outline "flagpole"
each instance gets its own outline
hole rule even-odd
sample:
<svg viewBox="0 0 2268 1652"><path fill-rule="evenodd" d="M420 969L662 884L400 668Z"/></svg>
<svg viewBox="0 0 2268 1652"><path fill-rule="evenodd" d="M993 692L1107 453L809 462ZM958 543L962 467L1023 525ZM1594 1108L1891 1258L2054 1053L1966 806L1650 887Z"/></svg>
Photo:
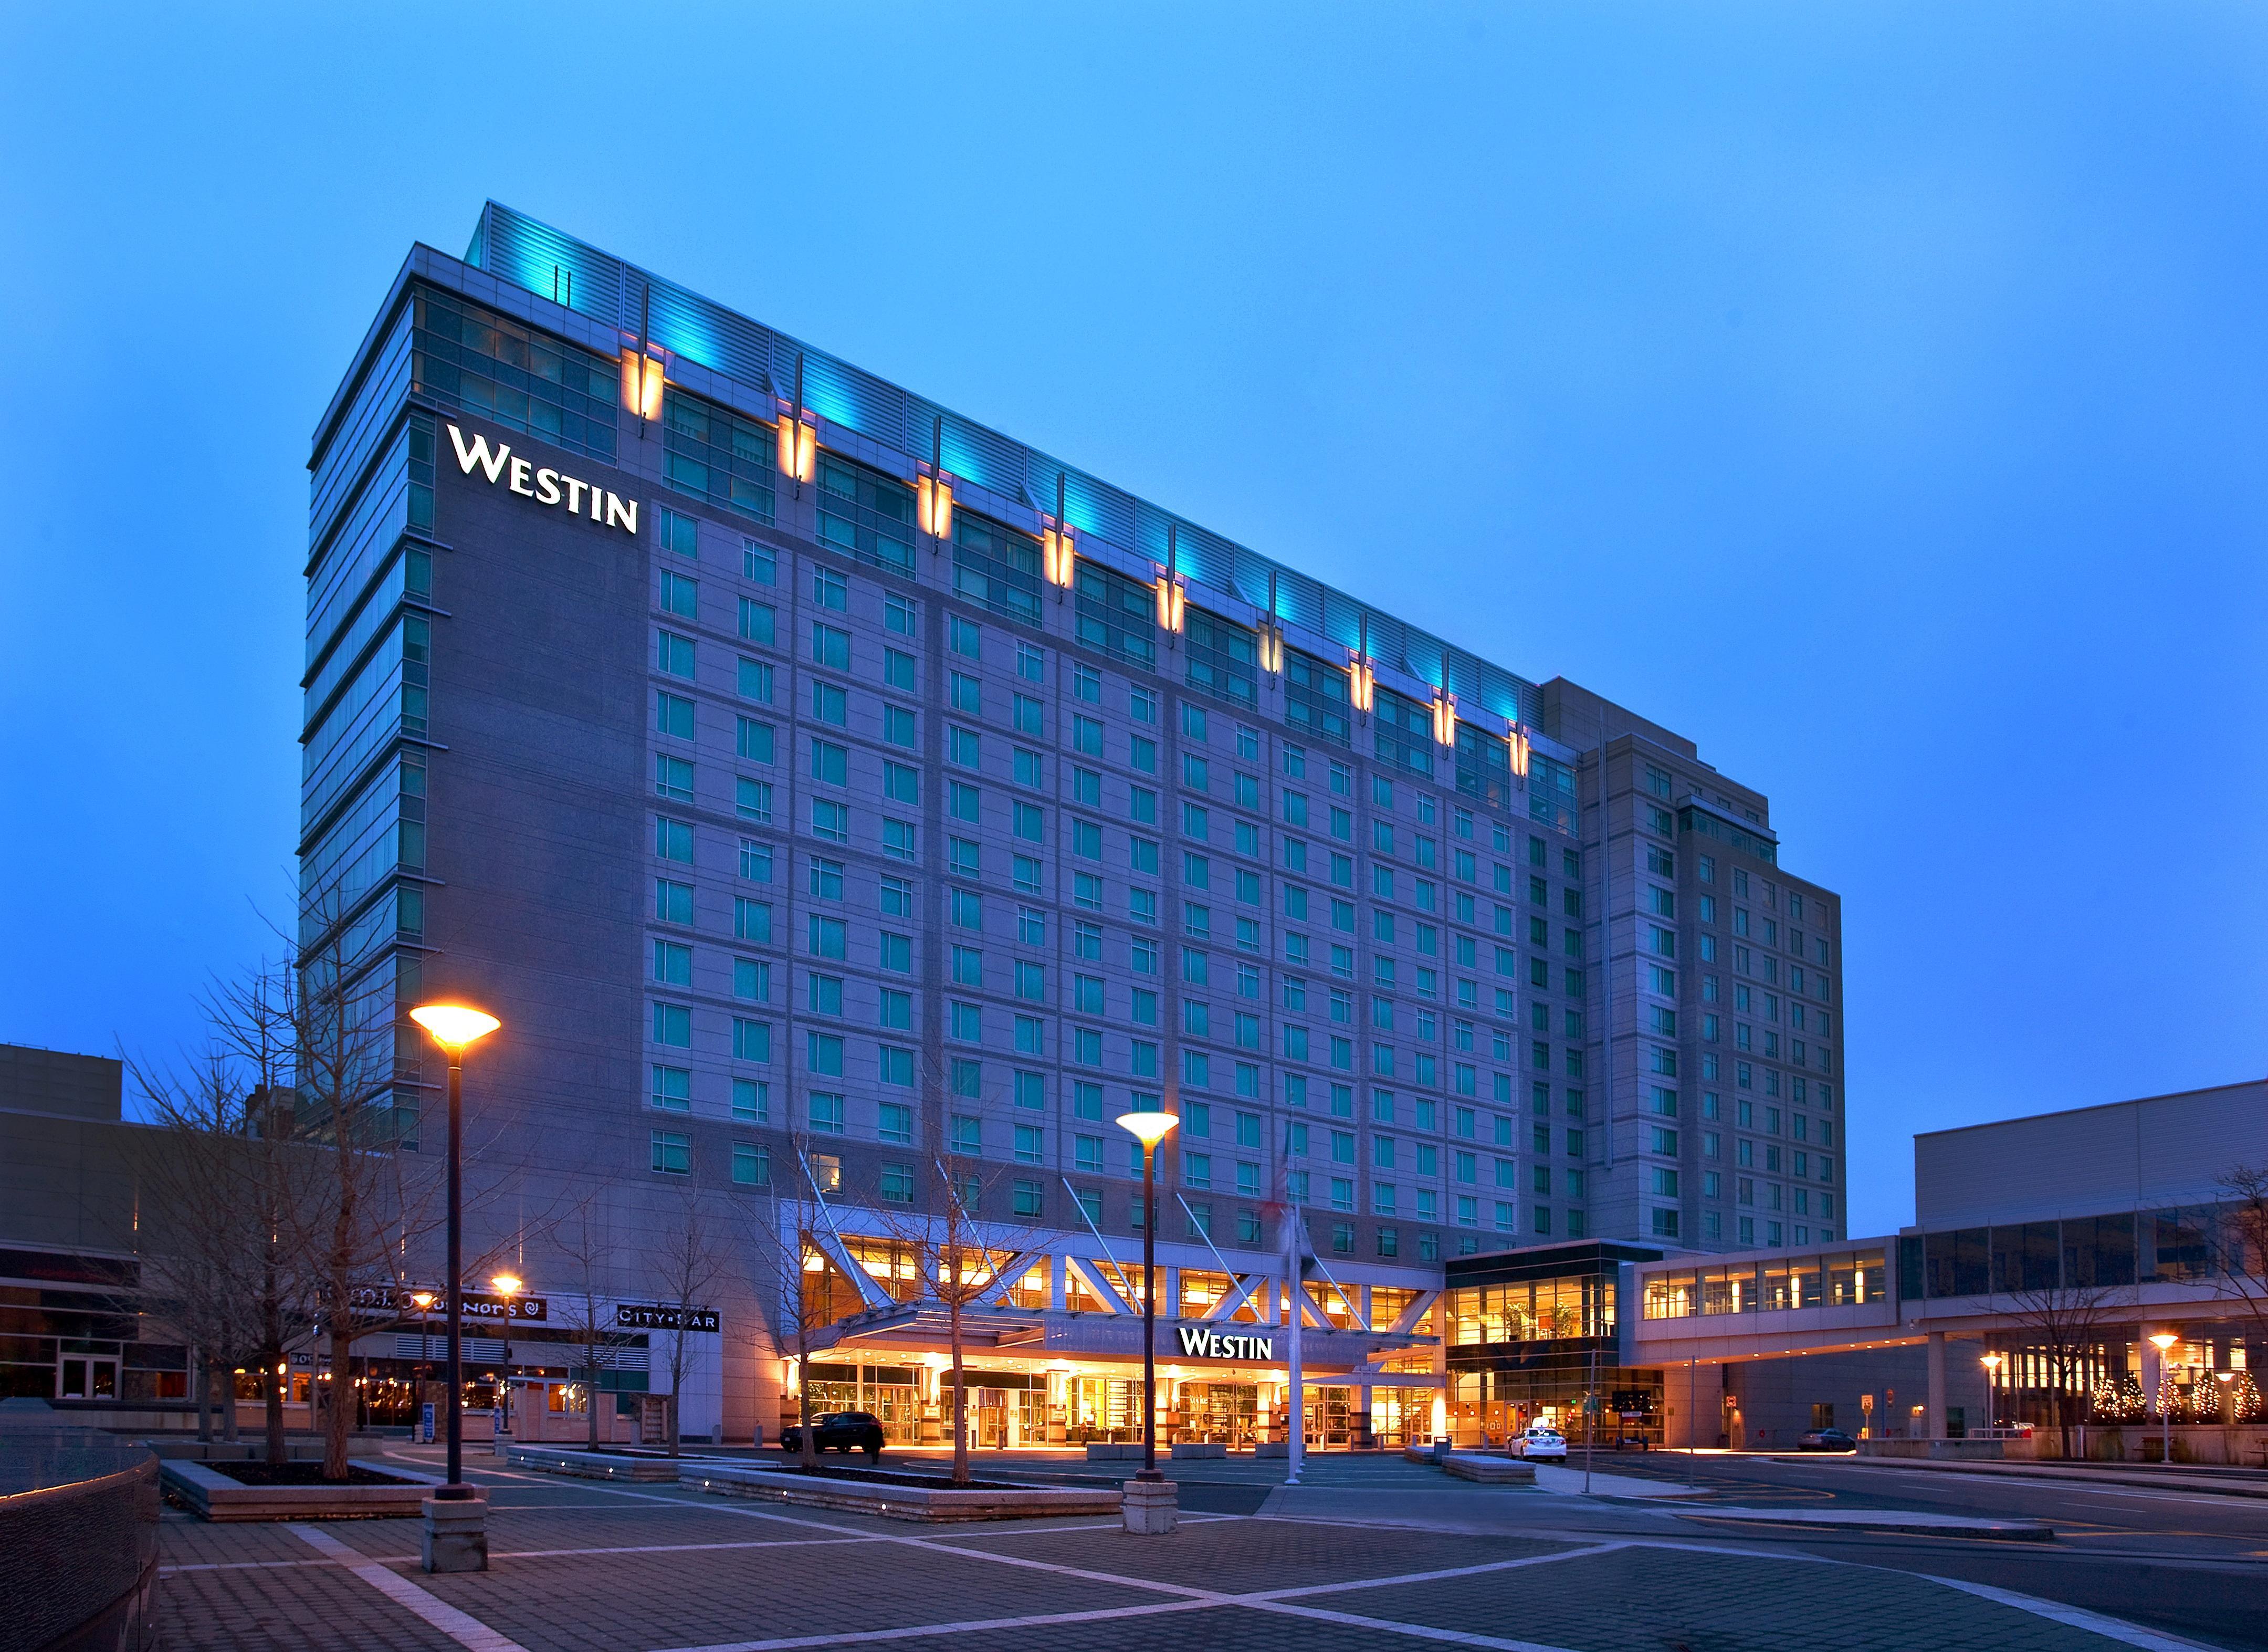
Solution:
<svg viewBox="0 0 2268 1652"><path fill-rule="evenodd" d="M1285 1485L1299 1486L1304 1458L1304 1388L1302 1358L1302 1324L1304 1316L1304 1247L1301 1242L1303 1220L1296 1204L1292 1200L1288 1172L1285 1172L1285 1280L1289 1297L1287 1474Z"/></svg>

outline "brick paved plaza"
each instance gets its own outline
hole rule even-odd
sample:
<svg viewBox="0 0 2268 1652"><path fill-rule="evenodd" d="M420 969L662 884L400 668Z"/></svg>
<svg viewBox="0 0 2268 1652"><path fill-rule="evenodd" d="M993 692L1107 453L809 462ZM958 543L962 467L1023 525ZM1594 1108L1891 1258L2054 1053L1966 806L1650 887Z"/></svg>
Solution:
<svg viewBox="0 0 2268 1652"><path fill-rule="evenodd" d="M343 1647L482 1652L761 1648L885 1643L907 1648L1300 1648L1302 1652L1422 1644L1632 1652L1937 1648L2044 1652L2185 1643L2056 1609L2007 1604L1921 1575L1693 1538L1596 1534L1590 1505L1538 1493L1471 1488L1428 1527L1371 1523L1360 1513L1366 1497L1395 1510L1402 1465L1379 1464L1376 1490L1363 1490L1361 1471L1336 1467L1317 1496L1336 1516L1195 1512L1167 1538L1133 1538L1106 1519L934 1527L749 1505L672 1487L617 1487L480 1471L492 1499L490 1573L428 1577L416 1568L414 1521L213 1527L168 1511L162 1623L172 1652ZM1191 1487L1188 1502L1259 1506L1259 1494Z"/></svg>

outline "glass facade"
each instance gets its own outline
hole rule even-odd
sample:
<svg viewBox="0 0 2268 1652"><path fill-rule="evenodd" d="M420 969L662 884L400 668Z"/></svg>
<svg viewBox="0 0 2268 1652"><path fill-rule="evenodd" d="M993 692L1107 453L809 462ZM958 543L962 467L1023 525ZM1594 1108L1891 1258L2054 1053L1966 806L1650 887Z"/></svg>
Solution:
<svg viewBox="0 0 2268 1652"><path fill-rule="evenodd" d="M1705 1265L1671 1271L1649 1271L1644 1277L1643 1316L1648 1320L1732 1314L1774 1313L1802 1309L1857 1307L1886 1301L1889 1288L1885 1253L1878 1248Z"/></svg>

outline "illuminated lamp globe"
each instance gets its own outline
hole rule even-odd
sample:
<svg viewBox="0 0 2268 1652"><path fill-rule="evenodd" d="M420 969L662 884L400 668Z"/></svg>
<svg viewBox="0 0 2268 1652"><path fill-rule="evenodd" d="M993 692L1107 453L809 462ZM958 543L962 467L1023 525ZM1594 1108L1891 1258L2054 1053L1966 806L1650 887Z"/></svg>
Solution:
<svg viewBox="0 0 2268 1652"><path fill-rule="evenodd" d="M520 1278L507 1272L501 1272L492 1278L492 1285L498 1294L506 1297L516 1296L520 1292L523 1283Z"/></svg>
<svg viewBox="0 0 2268 1652"><path fill-rule="evenodd" d="M2147 1339L2162 1353L2173 1347L2180 1339L2178 1334L2168 1331L2161 1331L2151 1335Z"/></svg>
<svg viewBox="0 0 2268 1652"><path fill-rule="evenodd" d="M1176 1115L1161 1111L1130 1111L1117 1117L1116 1122L1136 1137L1147 1147L1153 1147L1178 1125Z"/></svg>
<svg viewBox="0 0 2268 1652"><path fill-rule="evenodd" d="M460 1050L494 1031L502 1024L497 1018L482 1011L460 1005L438 1004L420 1006L410 1010L410 1016L442 1045L452 1050Z"/></svg>

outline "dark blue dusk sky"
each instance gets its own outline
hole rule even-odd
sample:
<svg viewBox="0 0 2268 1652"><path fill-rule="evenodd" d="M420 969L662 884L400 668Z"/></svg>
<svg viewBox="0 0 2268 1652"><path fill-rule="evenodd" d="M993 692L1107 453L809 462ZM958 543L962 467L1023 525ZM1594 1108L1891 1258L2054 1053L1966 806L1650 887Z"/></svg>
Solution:
<svg viewBox="0 0 2268 1652"><path fill-rule="evenodd" d="M271 949L294 837L307 437L411 241L461 253L484 196L503 200L1066 458L1539 679L1563 673L1695 738L1705 759L1771 795L1787 866L1844 895L1853 1232L1909 1221L1912 1131L2252 1077L2262 1072L2264 480L2268 480L2268 13L2256 4L1686 4L1507 7L397 7L365 25L339 8L14 8L0 56L0 310L9 320L0 439L0 1041L159 1053L195 1036L198 985Z"/></svg>

